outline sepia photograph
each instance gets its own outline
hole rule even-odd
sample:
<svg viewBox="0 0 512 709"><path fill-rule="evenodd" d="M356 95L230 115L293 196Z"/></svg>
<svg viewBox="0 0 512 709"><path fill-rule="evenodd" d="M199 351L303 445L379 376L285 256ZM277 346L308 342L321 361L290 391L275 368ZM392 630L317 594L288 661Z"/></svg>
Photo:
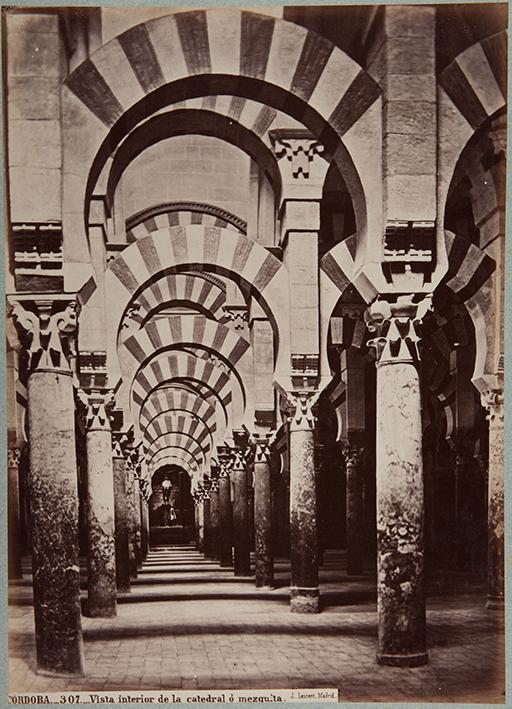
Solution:
<svg viewBox="0 0 512 709"><path fill-rule="evenodd" d="M68 6L11 5L2 7L4 176L5 420L7 661L4 672L9 704L342 703L505 703L504 362L508 3L136 6L74 4Z"/></svg>

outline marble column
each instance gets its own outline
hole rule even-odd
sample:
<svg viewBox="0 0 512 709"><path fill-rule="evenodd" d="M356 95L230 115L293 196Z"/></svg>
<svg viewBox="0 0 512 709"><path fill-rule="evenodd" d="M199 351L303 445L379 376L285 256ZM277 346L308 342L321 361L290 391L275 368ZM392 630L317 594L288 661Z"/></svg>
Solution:
<svg viewBox="0 0 512 709"><path fill-rule="evenodd" d="M140 498L141 532L141 551L142 561L146 560L149 549L149 518L148 505L147 501L143 495L141 495Z"/></svg>
<svg viewBox="0 0 512 709"><path fill-rule="evenodd" d="M218 472L216 472L212 469L210 493L210 523L211 555L213 559L220 561L220 511L219 488Z"/></svg>
<svg viewBox="0 0 512 709"><path fill-rule="evenodd" d="M142 563L142 529L141 506L141 497L138 474L134 473L132 489L133 501L132 499L133 509L133 530L134 528L133 538L135 558L135 563L138 570Z"/></svg>
<svg viewBox="0 0 512 709"><path fill-rule="evenodd" d="M78 539L77 464L75 442L75 409L72 373L68 362L73 353L73 339L77 328L77 305L72 297L49 294L44 296L18 296L10 301L10 313L20 336L20 347L25 349L25 370L27 374L27 407L29 438L29 491L32 533L31 537L37 673L55 676L84 675L84 665L81 620Z"/></svg>
<svg viewBox="0 0 512 709"><path fill-rule="evenodd" d="M219 502L220 524L220 538L219 542L220 550L220 567L232 567L233 563L233 559L231 535L232 515L230 492L230 479L227 471L221 464L221 469L219 479Z"/></svg>
<svg viewBox="0 0 512 709"><path fill-rule="evenodd" d="M203 496L203 553L206 559L211 559L212 557L211 523L210 518L210 496L209 489L205 489Z"/></svg>
<svg viewBox="0 0 512 709"><path fill-rule="evenodd" d="M114 403L112 391L82 391L78 395L85 408L87 465L87 533L88 593L87 614L91 617L111 617L117 614L114 508L114 495L112 449L112 438L108 410Z"/></svg>
<svg viewBox="0 0 512 709"><path fill-rule="evenodd" d="M270 459L273 434L266 435L255 435L253 439L255 447L254 468L254 516L255 538L255 581L257 587L272 587L274 582L273 567L272 493Z"/></svg>
<svg viewBox="0 0 512 709"><path fill-rule="evenodd" d="M113 454L114 499L115 543L116 575L117 592L125 592L130 591L130 566L128 517L129 513L126 486L126 479L125 460L121 445L122 433L113 432Z"/></svg>
<svg viewBox="0 0 512 709"><path fill-rule="evenodd" d="M346 444L343 448L346 470L346 525L347 547L347 575L360 575L363 571L364 543L364 519L362 473L362 462L364 451L362 447Z"/></svg>
<svg viewBox="0 0 512 709"><path fill-rule="evenodd" d="M431 306L431 296L423 297L418 304L413 302L413 296L399 296L396 302L376 301L367 310L365 317L369 330L377 334L368 344L375 348L377 357L376 411L377 423L377 489L378 645L377 661L381 664L396 666L419 666L427 663L424 579L424 543L423 538L424 516L421 407L419 377L416 363L419 357L417 349L419 324Z"/></svg>
<svg viewBox="0 0 512 709"><path fill-rule="evenodd" d="M319 393L306 391L288 394L291 410L289 419L290 497L290 545L291 573L290 604L292 612L305 613L317 613L320 609L318 562L317 517L316 519L317 499L314 449L314 436L315 418L313 411Z"/></svg>
<svg viewBox="0 0 512 709"><path fill-rule="evenodd" d="M21 453L20 447L9 447L8 452L7 472L8 474L8 579L17 579L22 578L22 560L21 537L20 510L19 487L19 464Z"/></svg>
<svg viewBox="0 0 512 709"><path fill-rule="evenodd" d="M504 588L505 566L504 539L505 532L504 513L504 397L502 391L492 391L482 397L484 407L488 409L489 431L489 458L488 481L488 587L487 608L491 610L504 609Z"/></svg>
<svg viewBox="0 0 512 709"><path fill-rule="evenodd" d="M248 500L248 487L246 461L244 451L239 448L232 448L233 459L231 471L231 477L233 488L233 538L234 546L233 563L235 576L247 576L251 574L250 557L249 511Z"/></svg>

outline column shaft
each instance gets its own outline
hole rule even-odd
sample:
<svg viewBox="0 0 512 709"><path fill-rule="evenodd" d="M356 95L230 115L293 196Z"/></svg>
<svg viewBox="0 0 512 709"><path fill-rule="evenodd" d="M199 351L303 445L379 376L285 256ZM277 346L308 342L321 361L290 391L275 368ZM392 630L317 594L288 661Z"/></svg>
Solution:
<svg viewBox="0 0 512 709"><path fill-rule="evenodd" d="M210 491L210 533L211 555L213 559L220 561L220 515L219 492L218 488L212 488Z"/></svg>
<svg viewBox="0 0 512 709"><path fill-rule="evenodd" d="M254 463L254 511L255 533L255 575L257 587L271 587L274 581L273 574L272 522L272 502L271 473L269 461L265 459Z"/></svg>
<svg viewBox="0 0 512 709"><path fill-rule="evenodd" d="M211 532L210 509L210 500L208 496L203 499L203 553L206 559L212 558Z"/></svg>
<svg viewBox="0 0 512 709"><path fill-rule="evenodd" d="M289 441L290 449L290 534L291 556L291 612L312 613L319 612L319 591L317 545L316 494L314 454L314 428L294 428L293 421L290 425Z"/></svg>
<svg viewBox="0 0 512 709"><path fill-rule="evenodd" d="M87 477L88 563L88 616L93 617L108 617L116 615L117 596L116 591L116 575L113 471L112 456L112 443L110 430L88 430L86 436L87 458Z"/></svg>
<svg viewBox="0 0 512 709"><path fill-rule="evenodd" d="M28 416L30 436L30 465L29 488L32 529L33 585L37 663L39 672L53 674L83 674L84 668L81 622L78 534L77 466L75 450L74 403L71 371L37 369L28 377Z"/></svg>
<svg viewBox="0 0 512 709"><path fill-rule="evenodd" d="M233 492L233 528L234 550L234 576L246 576L250 575L250 547L248 494L247 473L245 466L238 466L233 468L232 472Z"/></svg>
<svg viewBox="0 0 512 709"><path fill-rule="evenodd" d="M503 401L493 404L489 418L489 462L488 485L488 592L487 609L500 609L504 607L504 578L505 574L504 537L504 437Z"/></svg>
<svg viewBox="0 0 512 709"><path fill-rule="evenodd" d="M129 543L128 516L128 502L126 490L126 481L125 462L121 452L113 457L114 493L115 545L116 567L116 582L118 591L125 592L130 590L130 566Z"/></svg>
<svg viewBox="0 0 512 709"><path fill-rule="evenodd" d="M390 361L377 367L377 533L378 555L378 609L379 623L378 660L381 664L407 666L416 666L427 663L423 570L424 562L423 539L424 507L423 492L421 408L419 379L415 364L405 361Z"/></svg>
<svg viewBox="0 0 512 709"><path fill-rule="evenodd" d="M220 525L219 531L220 561L221 567L231 567L233 564L232 552L231 531L232 517L230 493L230 481L228 476L219 477L219 503Z"/></svg>
<svg viewBox="0 0 512 709"><path fill-rule="evenodd" d="M347 573L358 575L362 573L363 569L364 543L364 519L361 471L360 468L359 451L349 448L345 451L346 469L346 514L347 536Z"/></svg>
<svg viewBox="0 0 512 709"><path fill-rule="evenodd" d="M8 563L8 579L22 578L22 557L21 534L20 511L19 484L19 470L20 450L16 448L11 448L8 452Z"/></svg>

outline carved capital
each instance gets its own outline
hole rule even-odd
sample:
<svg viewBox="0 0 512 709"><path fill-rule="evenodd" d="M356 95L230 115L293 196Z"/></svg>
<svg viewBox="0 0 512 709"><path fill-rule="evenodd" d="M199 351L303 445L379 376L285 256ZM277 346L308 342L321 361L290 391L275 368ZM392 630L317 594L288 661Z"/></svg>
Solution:
<svg viewBox="0 0 512 709"><path fill-rule="evenodd" d="M369 331L376 333L375 337L368 341L368 345L375 349L378 364L382 365L397 362L413 362L419 359L418 343L420 339L419 329L426 314L432 307L432 294L427 294L416 302L413 295L406 295L398 296L395 303L384 300L377 300L366 310L364 318Z"/></svg>
<svg viewBox="0 0 512 709"><path fill-rule="evenodd" d="M251 442L254 448L254 463L270 463L272 448L276 438L276 432L268 432L270 433L258 434L254 434L251 438Z"/></svg>
<svg viewBox="0 0 512 709"><path fill-rule="evenodd" d="M316 422L316 406L319 396L319 392L315 391L301 391L297 392L287 392L286 408L285 411L291 430L313 430Z"/></svg>
<svg viewBox="0 0 512 709"><path fill-rule="evenodd" d="M74 297L42 296L34 296L26 298L20 296L8 298L8 316L12 318L17 332L19 341L18 348L25 351L27 356L27 372L31 373L38 369L70 369L70 358L76 356L75 343L78 325L78 303Z"/></svg>
<svg viewBox="0 0 512 709"><path fill-rule="evenodd" d="M502 390L488 390L481 394L481 401L482 405L487 411L487 418L491 424L497 425L503 427L504 421L504 394Z"/></svg>
<svg viewBox="0 0 512 709"><path fill-rule="evenodd" d="M77 393L77 398L84 417L87 431L110 431L110 413L115 404L114 394L112 390L102 390L80 389Z"/></svg>
<svg viewBox="0 0 512 709"><path fill-rule="evenodd" d="M272 131L271 138L274 152L278 160L287 163L287 170L291 175L293 179L301 178L308 180L313 169L313 163L323 157L325 152L324 147L315 137L305 131Z"/></svg>
<svg viewBox="0 0 512 709"><path fill-rule="evenodd" d="M21 449L16 447L9 447L8 450L8 468L18 468L21 455Z"/></svg>
<svg viewBox="0 0 512 709"><path fill-rule="evenodd" d="M353 470L358 469L360 465L364 458L365 451L364 447L360 446L355 446L350 444L342 445L342 454L344 458L347 470Z"/></svg>
<svg viewBox="0 0 512 709"><path fill-rule="evenodd" d="M248 308L244 305L224 305L223 308L226 323L231 323L234 330L244 330L248 322Z"/></svg>

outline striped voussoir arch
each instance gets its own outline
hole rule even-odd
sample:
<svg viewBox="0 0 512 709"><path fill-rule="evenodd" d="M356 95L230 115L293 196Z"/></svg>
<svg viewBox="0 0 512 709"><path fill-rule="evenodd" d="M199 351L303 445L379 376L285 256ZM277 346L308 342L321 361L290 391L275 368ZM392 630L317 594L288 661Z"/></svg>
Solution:
<svg viewBox="0 0 512 709"><path fill-rule="evenodd" d="M187 450L175 446L171 446L160 451L147 463L150 473L152 477L156 471L164 465L176 464L182 467L187 471L191 478L197 475L200 468L194 456Z"/></svg>
<svg viewBox="0 0 512 709"><path fill-rule="evenodd" d="M174 411L179 412L184 411L196 416L206 424L213 433L215 430L215 408L205 400L199 396L183 390L166 389L155 391L153 395L149 397L140 411L140 427L143 431L158 417Z"/></svg>
<svg viewBox="0 0 512 709"><path fill-rule="evenodd" d="M153 314L177 301L182 302L195 303L208 312L217 320L224 316L222 308L226 301L225 291L216 284L196 274L181 273L183 274L168 274L152 283L131 302L128 310L121 324L121 333L128 318L135 319L142 325Z"/></svg>
<svg viewBox="0 0 512 709"><path fill-rule="evenodd" d="M332 409L336 416L337 424L337 440L340 441L343 431L343 409L346 398L346 383L340 378L339 374L329 386L327 391L324 392L324 395L327 399Z"/></svg>
<svg viewBox="0 0 512 709"><path fill-rule="evenodd" d="M226 362L233 371L236 367L237 363L250 346L249 342L224 325L201 315L193 316L171 315L148 322L145 326L129 337L121 344L120 350L128 352L131 356L131 362L126 358L127 373L130 381L134 371L140 368L157 354L177 347L181 348L192 347L212 352Z"/></svg>
<svg viewBox="0 0 512 709"><path fill-rule="evenodd" d="M180 457L185 461L187 461L191 469L196 470L200 469L203 467L201 462L186 448L173 444L169 444L168 446L157 451L150 456L146 458L150 470L154 470L157 465L161 464L162 460L167 459L171 454L175 457Z"/></svg>
<svg viewBox="0 0 512 709"><path fill-rule="evenodd" d="M162 468L165 466L176 466L184 470L192 481L194 481L198 475L197 467L194 467L182 457L169 453L169 455L158 460L156 464L152 468L149 474L150 479Z"/></svg>
<svg viewBox="0 0 512 709"><path fill-rule="evenodd" d="M111 128L125 112L150 93L170 83L183 79L200 76L204 78L204 95L214 93L220 77L237 77L237 85L243 86L238 77L264 82L268 87L265 98L279 109L284 100L282 94L272 95L272 87L278 87L302 102L306 103L326 121L338 135L342 136L381 94L376 82L352 59L329 41L293 23L251 12L217 8L168 15L136 25L105 44L74 70L66 80L66 84L106 127ZM256 89L247 82L247 89L254 93Z"/></svg>
<svg viewBox="0 0 512 709"><path fill-rule="evenodd" d="M110 263L105 274L106 292L112 294L111 305L109 309L109 351L117 355L117 334L121 322L131 301L150 283L171 270L192 270L197 267L227 275L239 284L247 283L275 323L278 332L288 333L289 324L289 297L288 272L281 262L260 245L228 229L191 225L187 227L173 227L155 232L130 245Z"/></svg>
<svg viewBox="0 0 512 709"><path fill-rule="evenodd" d="M496 265L495 261L477 246L462 237L455 235L449 231L445 230L445 240L448 258L448 270L441 283L447 287L456 295L458 300L463 303L474 297L495 271Z"/></svg>
<svg viewBox="0 0 512 709"><path fill-rule="evenodd" d="M231 382L229 377L212 363L185 353L165 353L152 361L148 367L143 371L138 372L131 387L131 399L136 420L138 420L138 411L144 404L151 393L163 385L173 382L198 382L214 394L223 411L227 423L228 417L228 407L232 400Z"/></svg>
<svg viewBox="0 0 512 709"><path fill-rule="evenodd" d="M159 204L143 210L133 215L126 220L126 236L129 243L148 235L162 228L184 225L196 224L208 226L216 226L233 230L243 235L247 234L247 223L235 215L228 211L212 205L198 202L184 201L180 202L170 202Z"/></svg>
<svg viewBox="0 0 512 709"><path fill-rule="evenodd" d="M169 432L154 440L147 449L146 455L146 459L150 462L155 455L161 451L169 447L173 447L180 448L187 451L192 455L199 465L205 461L205 452L201 445L198 444L192 436L184 432Z"/></svg>
<svg viewBox="0 0 512 709"><path fill-rule="evenodd" d="M167 433L174 432L180 432L190 436L198 443L206 454L211 448L211 434L209 428L202 420L191 414L183 412L182 413L174 412L171 414L164 414L153 421L153 423L144 430L143 443L149 446L156 440Z"/></svg>
<svg viewBox="0 0 512 709"><path fill-rule="evenodd" d="M487 119L506 105L507 87L507 32L503 31L485 38L469 47L455 58L441 73L438 80L441 86L470 126L476 131L484 124Z"/></svg>
<svg viewBox="0 0 512 709"><path fill-rule="evenodd" d="M355 261L358 242L358 234L353 235L338 243L323 256L320 261L320 284L326 291L331 288L331 282L335 285L339 295L335 302L344 292L349 285L354 285L365 302L370 303L377 294L377 290L364 274L357 274Z"/></svg>

